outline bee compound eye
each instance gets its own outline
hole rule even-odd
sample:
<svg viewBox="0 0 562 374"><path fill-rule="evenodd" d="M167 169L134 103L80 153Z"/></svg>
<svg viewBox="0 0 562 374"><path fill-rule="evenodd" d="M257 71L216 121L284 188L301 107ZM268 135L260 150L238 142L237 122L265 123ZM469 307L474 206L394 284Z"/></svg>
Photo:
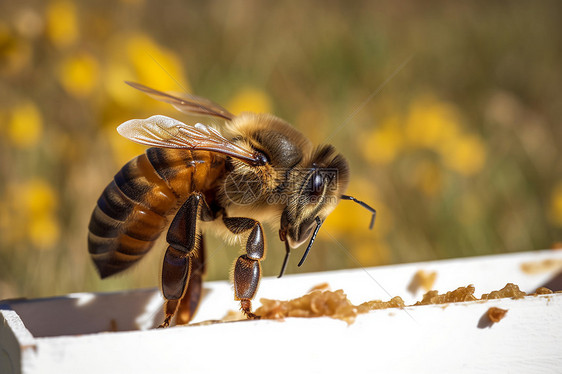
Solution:
<svg viewBox="0 0 562 374"><path fill-rule="evenodd" d="M322 175L318 172L314 172L310 179L309 186L309 192L314 195L318 195L322 193L324 186L324 181Z"/></svg>
<svg viewBox="0 0 562 374"><path fill-rule="evenodd" d="M257 153L256 151L256 163L258 166L262 166L268 163L269 161L268 157L263 153L258 151Z"/></svg>

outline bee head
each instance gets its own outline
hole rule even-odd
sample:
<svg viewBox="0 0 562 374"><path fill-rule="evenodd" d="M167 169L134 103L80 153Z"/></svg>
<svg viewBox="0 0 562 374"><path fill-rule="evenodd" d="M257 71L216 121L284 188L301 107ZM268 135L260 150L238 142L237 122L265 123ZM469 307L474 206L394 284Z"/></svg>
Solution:
<svg viewBox="0 0 562 374"><path fill-rule="evenodd" d="M281 241L285 242L287 254L284 260L280 276L283 274L291 248L297 248L308 239L309 243L299 264L302 265L323 222L341 200L351 200L361 205L372 213L371 228L374 222L375 210L366 204L350 196L344 195L349 179L349 167L345 158L330 145L323 145L314 149L309 140L286 122L270 115L246 113L236 117L229 125L231 141L263 155L263 165L249 165L235 160L231 161L231 173L224 179L222 206L245 206L252 209L254 216L261 214L268 216L281 214L279 234Z"/></svg>
<svg viewBox="0 0 562 374"><path fill-rule="evenodd" d="M281 240L286 240L290 248L297 248L314 234L315 228L319 228L329 214L334 210L347 186L349 178L349 167L344 157L336 152L333 146L325 145L317 148L312 154L309 160L303 162L302 166L288 171L287 181L290 186L284 191L287 195L287 204L281 216L280 236Z"/></svg>

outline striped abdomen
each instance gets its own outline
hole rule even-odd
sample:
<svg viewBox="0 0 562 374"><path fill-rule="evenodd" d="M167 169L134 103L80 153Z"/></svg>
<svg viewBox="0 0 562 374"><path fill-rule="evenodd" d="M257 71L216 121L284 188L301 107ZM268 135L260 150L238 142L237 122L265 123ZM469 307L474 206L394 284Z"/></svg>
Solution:
<svg viewBox="0 0 562 374"><path fill-rule="evenodd" d="M175 213L192 191L204 192L212 189L224 171L224 158L213 153L202 151L193 151L173 149L149 148L146 153L135 158L129 162L115 175L114 179L104 190L92 214L89 226L88 249L102 278L112 275L129 267L150 250L167 225L167 216Z"/></svg>

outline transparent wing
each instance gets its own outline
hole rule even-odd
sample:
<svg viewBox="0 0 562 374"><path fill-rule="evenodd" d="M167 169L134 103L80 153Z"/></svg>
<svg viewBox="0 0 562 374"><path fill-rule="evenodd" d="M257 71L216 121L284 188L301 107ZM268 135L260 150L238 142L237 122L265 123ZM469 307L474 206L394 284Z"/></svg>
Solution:
<svg viewBox="0 0 562 374"><path fill-rule="evenodd" d="M199 123L192 127L172 118L160 115L156 115L145 119L136 119L130 120L118 126L117 130L119 134L135 142L146 145L167 148L174 148L196 150L205 150L225 154L252 165L256 165L262 162L253 151L240 146L231 142L225 138L215 129Z"/></svg>
<svg viewBox="0 0 562 374"><path fill-rule="evenodd" d="M145 93L153 98L170 104L180 111L189 114L194 114L218 117L222 118L226 120L230 120L235 117L223 107L207 99L193 95L187 94L181 94L159 91L138 83L126 81L127 84Z"/></svg>

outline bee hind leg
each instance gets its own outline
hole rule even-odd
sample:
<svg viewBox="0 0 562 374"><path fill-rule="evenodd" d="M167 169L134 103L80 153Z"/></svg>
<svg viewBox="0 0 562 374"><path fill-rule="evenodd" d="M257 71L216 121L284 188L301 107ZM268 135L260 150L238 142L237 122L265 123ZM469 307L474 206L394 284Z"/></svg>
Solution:
<svg viewBox="0 0 562 374"><path fill-rule="evenodd" d="M172 221L166 239L169 244L163 262L161 287L163 295L166 300L164 308L165 318L163 322L159 327L168 327L178 309L189 312L178 319L180 323L187 323L192 317L198 303L201 292L201 277L204 260L201 247L202 239L197 227L197 219L212 220L212 214L202 194L194 193L184 203ZM184 303L188 308L181 306L183 298L187 298ZM189 286L192 282L191 291Z"/></svg>
<svg viewBox="0 0 562 374"><path fill-rule="evenodd" d="M162 274L162 291L165 299L166 299L164 307L165 318L163 322L159 327L161 328L169 326L172 319L178 309L181 299L188 285L192 260L190 256L181 251L177 250L170 245L167 250L164 259Z"/></svg>
<svg viewBox="0 0 562 374"><path fill-rule="evenodd" d="M176 324L180 325L189 323L195 314L199 303L202 291L202 277L205 272L205 251L203 238L201 237L199 245L197 248L197 253L192 258L191 270L187 289L180 301L179 306L177 311Z"/></svg>
<svg viewBox="0 0 562 374"><path fill-rule="evenodd" d="M242 310L249 319L257 319L260 317L252 312L251 301L254 297L258 287L261 276L261 266L260 261L264 259L265 255L265 242L263 230L261 224L257 221L250 218L238 217L224 217L223 221L228 229L235 234L249 233L246 243L246 254L240 256L235 263L234 272L234 287L236 300L240 300Z"/></svg>

